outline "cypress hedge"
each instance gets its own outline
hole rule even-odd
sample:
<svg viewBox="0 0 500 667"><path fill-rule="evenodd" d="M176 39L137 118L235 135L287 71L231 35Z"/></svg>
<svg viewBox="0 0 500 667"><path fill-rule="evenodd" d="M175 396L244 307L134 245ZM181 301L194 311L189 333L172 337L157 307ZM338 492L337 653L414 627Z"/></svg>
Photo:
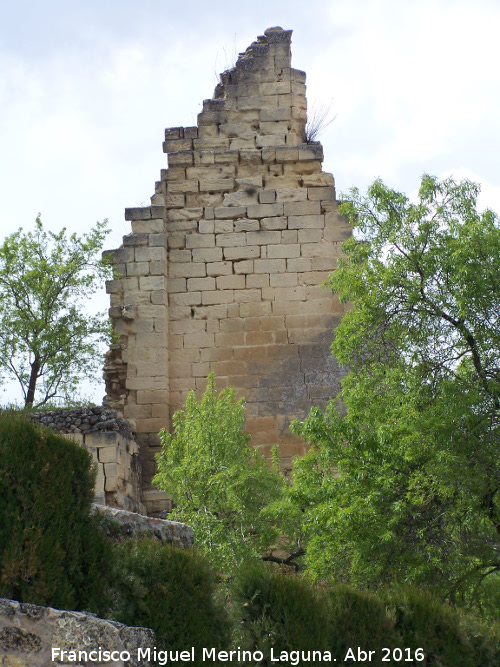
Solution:
<svg viewBox="0 0 500 667"><path fill-rule="evenodd" d="M91 456L83 447L47 429L42 429L32 424L26 415L13 411L2 411L0 415L0 596L17 600L71 610L105 611L109 603L105 594L112 565L112 547L99 529L99 518L91 514L95 473Z"/></svg>

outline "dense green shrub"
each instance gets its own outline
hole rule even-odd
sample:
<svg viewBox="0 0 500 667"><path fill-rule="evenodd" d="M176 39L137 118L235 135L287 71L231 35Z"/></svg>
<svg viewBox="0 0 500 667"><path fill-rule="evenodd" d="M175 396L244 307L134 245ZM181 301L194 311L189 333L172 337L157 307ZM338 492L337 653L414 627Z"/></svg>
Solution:
<svg viewBox="0 0 500 667"><path fill-rule="evenodd" d="M270 664L271 647L275 655L279 655L281 651L306 650L328 650L330 622L326 598L305 581L293 575L285 574L258 563L250 563L240 568L233 582L233 596L235 620L235 627L241 626L240 646L246 650L254 651L259 650L264 654L264 664Z"/></svg>
<svg viewBox="0 0 500 667"><path fill-rule="evenodd" d="M105 609L107 602L105 592L112 561L111 546L98 528L98 518L90 513L95 474L90 453L77 444L51 431L35 427L25 415L9 411L0 413L0 596L67 609L85 609L99 612Z"/></svg>
<svg viewBox="0 0 500 667"><path fill-rule="evenodd" d="M464 614L461 610L442 603L427 591L411 587L384 592L381 596L387 607L387 613L393 618L395 630L400 638L399 644L414 648L423 647L428 667L453 667L458 665L462 667L497 667L500 663L500 628L493 625L487 627L472 616Z"/></svg>
<svg viewBox="0 0 500 667"><path fill-rule="evenodd" d="M349 648L353 648L356 652L358 647L365 651L376 651L369 663L374 666L388 664L381 661L385 654L381 649L386 648L390 650L395 647L403 645L397 639L392 620L387 616L385 606L382 600L373 593L358 590L346 585L336 585L331 588L324 590L328 600L330 626L329 631L329 645L333 655L337 657L337 661L346 656Z"/></svg>
<svg viewBox="0 0 500 667"><path fill-rule="evenodd" d="M383 667L388 664L423 665L429 667L497 667L500 663L500 633L498 628L488 627L457 609L444 604L424 591L413 588L387 591L379 595L342 585L318 587L308 582L266 567L253 564L240 570L233 582L234 626L240 629L239 645L246 650L261 650L264 655L264 665L270 665L271 647L277 659L282 651L287 651L291 661L291 651L329 651L339 666L366 661L373 667ZM308 661L299 654L294 657L294 665L310 665L311 656ZM358 647L364 652L375 651L372 655L358 656ZM423 649L424 661L415 653L417 649Z"/></svg>
<svg viewBox="0 0 500 667"><path fill-rule="evenodd" d="M118 567L113 618L128 625L150 627L156 632L157 646L175 650L185 650L190 647L196 648L195 657L201 660L201 647L227 648L229 643L228 617L217 600L214 574L208 561L197 550L185 550L147 538L123 542L116 547Z"/></svg>

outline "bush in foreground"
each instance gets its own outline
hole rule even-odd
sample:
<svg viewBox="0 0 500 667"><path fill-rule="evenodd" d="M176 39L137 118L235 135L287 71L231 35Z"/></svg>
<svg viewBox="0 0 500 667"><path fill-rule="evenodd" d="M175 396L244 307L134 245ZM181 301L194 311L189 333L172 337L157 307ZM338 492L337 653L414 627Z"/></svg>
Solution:
<svg viewBox="0 0 500 667"><path fill-rule="evenodd" d="M253 565L242 568L235 578L233 594L235 628L241 628L239 646L251 651L260 650L264 653L264 665L270 665L271 647L279 660L281 651L322 651L330 651L338 666L353 664L354 660L347 654L351 647L358 662L357 649L376 652L370 658L370 665L381 667L388 664L423 665L430 667L493 667L500 665L500 628L486 626L473 617L441 602L428 593L411 588L399 590L389 590L380 595L358 590L342 584L325 587L314 586L307 581L263 566ZM299 655L297 664L306 666L312 664Z"/></svg>
<svg viewBox="0 0 500 667"><path fill-rule="evenodd" d="M25 415L8 411L0 414L0 596L65 609L84 609L99 612L105 610L107 602L105 593L112 562L111 546L98 528L98 518L91 513L95 475L91 455L77 444L48 430L35 427Z"/></svg>
<svg viewBox="0 0 500 667"><path fill-rule="evenodd" d="M171 650L185 650L194 646L200 659L202 647L228 648L229 643L228 619L217 600L214 573L206 559L197 550L185 550L147 538L123 542L117 546L117 577L113 618L125 624L152 628L156 633L158 645Z"/></svg>

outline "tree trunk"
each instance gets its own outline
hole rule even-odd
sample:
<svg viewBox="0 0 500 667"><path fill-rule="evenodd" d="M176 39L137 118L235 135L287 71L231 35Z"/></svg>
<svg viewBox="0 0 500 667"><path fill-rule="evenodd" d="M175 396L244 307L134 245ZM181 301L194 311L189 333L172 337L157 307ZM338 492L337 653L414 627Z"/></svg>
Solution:
<svg viewBox="0 0 500 667"><path fill-rule="evenodd" d="M25 407L32 407L34 400L36 385L39 375L40 367L40 363L36 356L31 365L31 371L28 389L27 394L25 400Z"/></svg>

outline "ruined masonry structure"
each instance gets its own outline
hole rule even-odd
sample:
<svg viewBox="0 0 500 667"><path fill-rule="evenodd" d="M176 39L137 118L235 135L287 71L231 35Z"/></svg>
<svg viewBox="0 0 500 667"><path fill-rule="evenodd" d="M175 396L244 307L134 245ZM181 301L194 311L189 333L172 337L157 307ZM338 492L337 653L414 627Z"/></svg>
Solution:
<svg viewBox="0 0 500 667"><path fill-rule="evenodd" d="M213 370L219 387L234 386L247 403L246 429L252 434L252 442L267 454L278 443L284 467L289 466L293 455L304 454L304 443L289 432L290 420L304 417L312 405L323 405L339 390L339 367L329 351L332 334L342 315L342 305L322 284L334 267L350 228L339 214L332 175L322 172L323 151L319 142L306 142L305 72L291 68L291 31L271 27L239 57L235 67L222 74L212 100L205 100L196 127L175 127L165 131L164 152L168 153L168 169L163 169L149 207L126 209L125 217L132 222L132 233L124 237L122 247L112 252L118 278L108 284L114 328L121 340L108 353L105 370L107 392L106 403L130 421L139 443L143 469L144 502L151 513L165 507L164 495L149 486L159 448L158 430L169 425L173 412L182 406L190 389L204 390L207 375Z"/></svg>

